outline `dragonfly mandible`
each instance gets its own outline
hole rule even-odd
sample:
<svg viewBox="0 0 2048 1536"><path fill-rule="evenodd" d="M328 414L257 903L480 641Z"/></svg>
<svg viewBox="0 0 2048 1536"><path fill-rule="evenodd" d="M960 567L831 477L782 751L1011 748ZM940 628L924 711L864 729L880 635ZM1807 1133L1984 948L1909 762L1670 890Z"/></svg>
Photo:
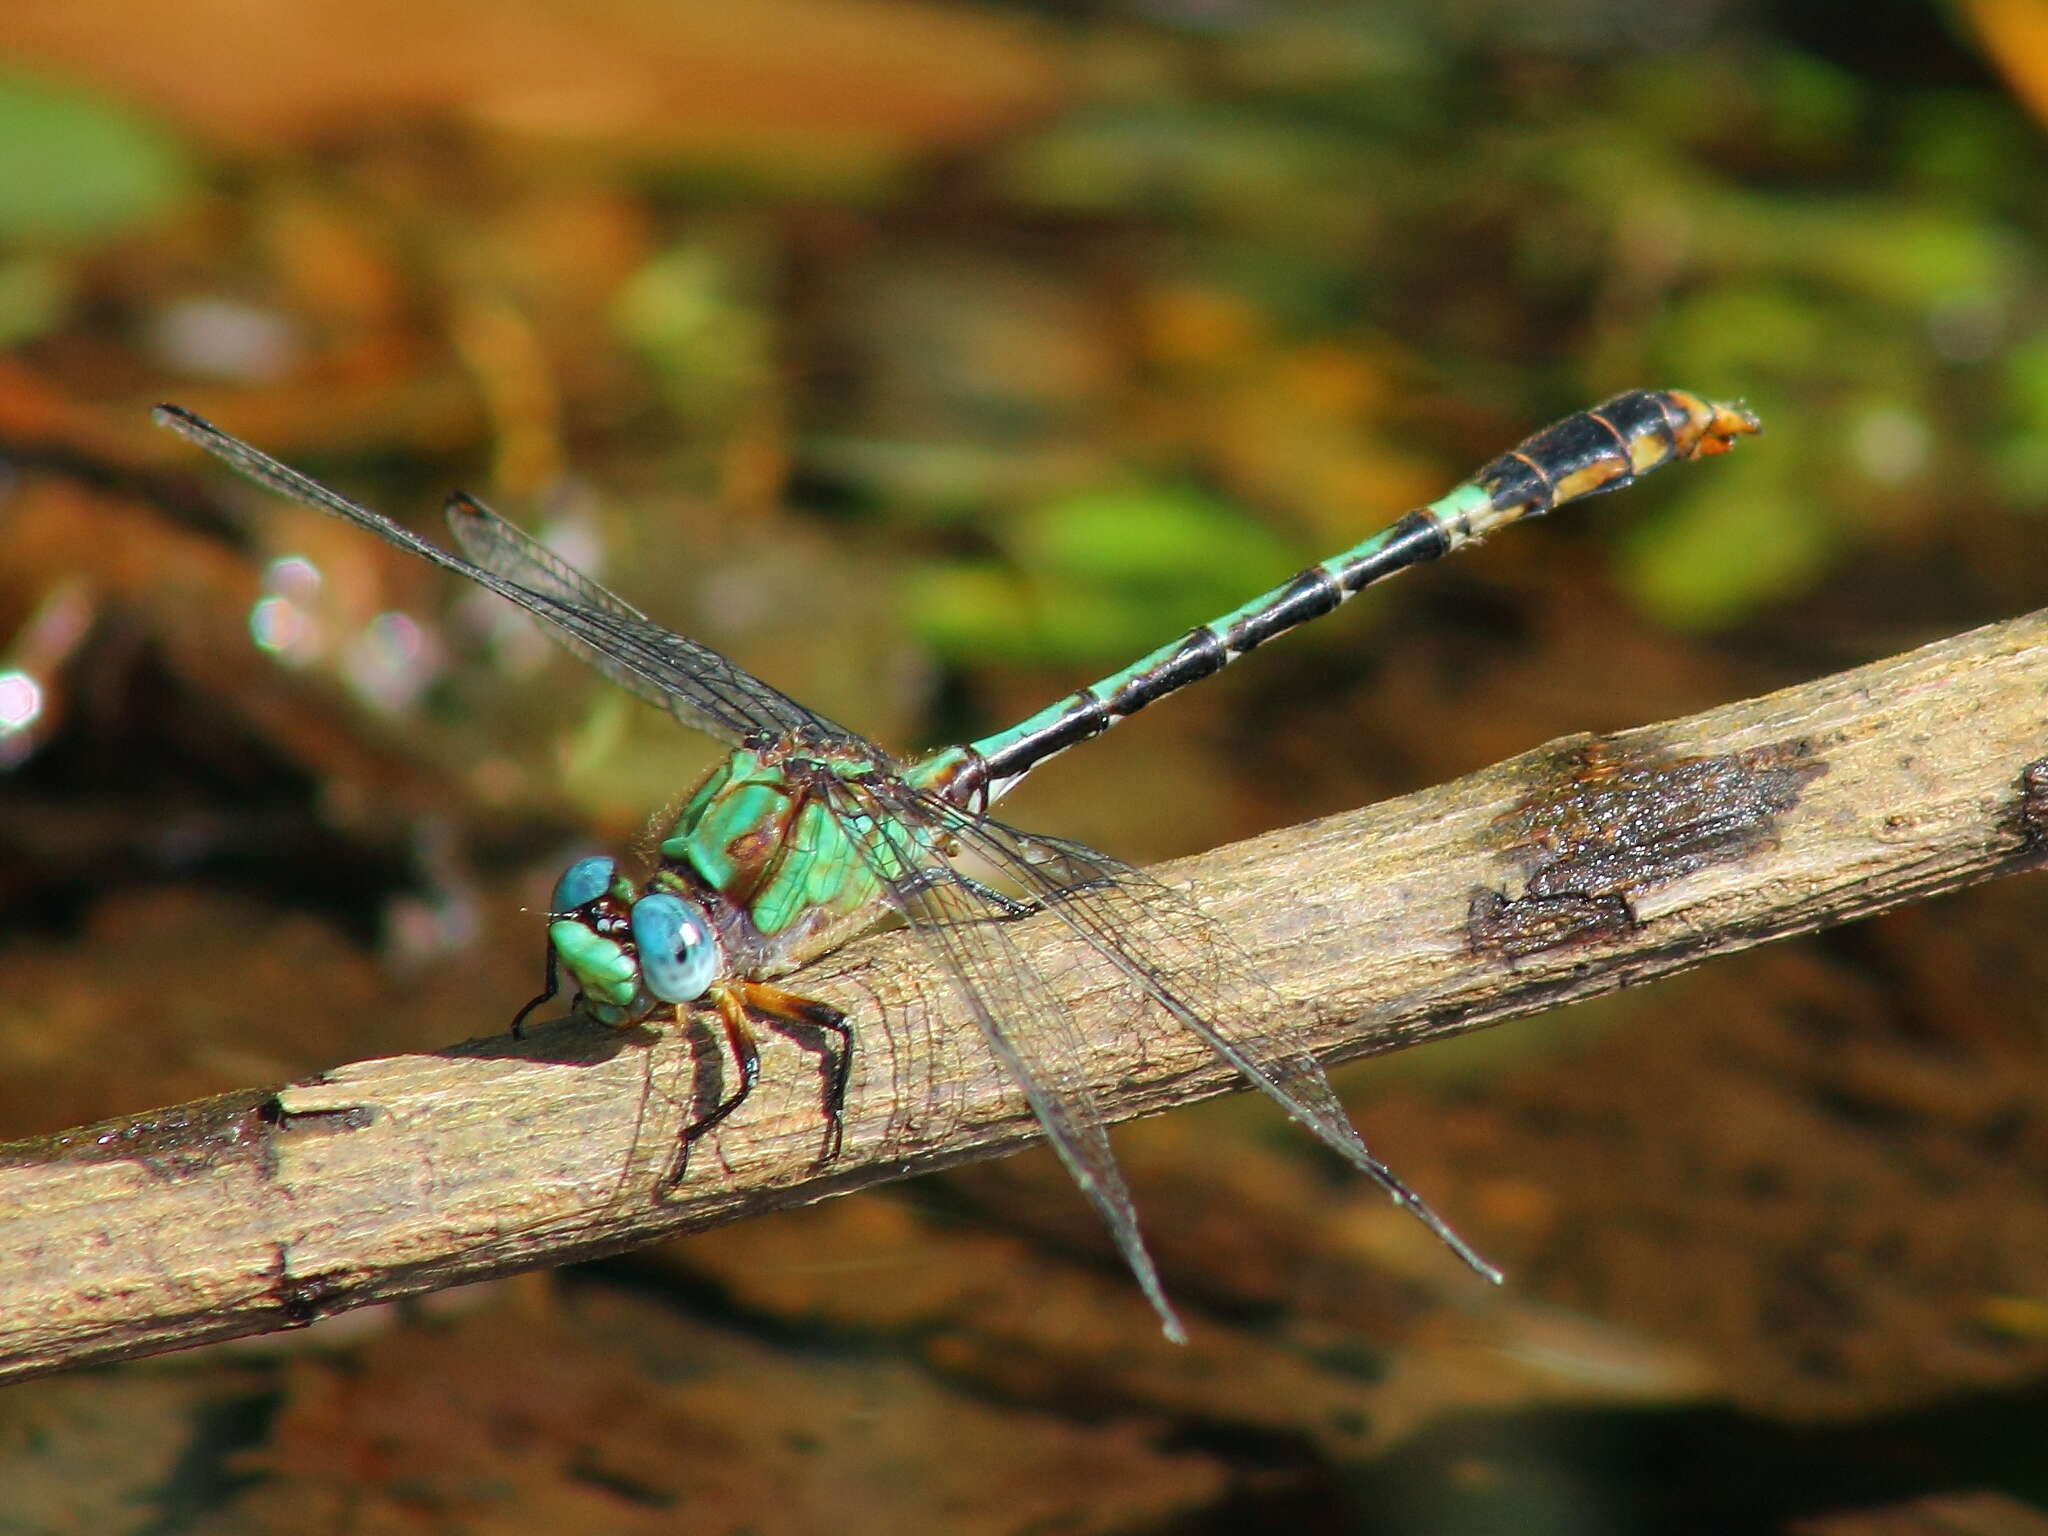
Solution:
<svg viewBox="0 0 2048 1536"><path fill-rule="evenodd" d="M1169 1337L1186 1338L1157 1275L1091 1091L1087 1047L1047 980L1027 964L1005 929L1039 912L1062 924L1096 965L1186 1028L1421 1221L1479 1275L1502 1277L1365 1146L1315 1058L1278 1025L1251 1021L1224 1001L1234 945L1185 895L1081 843L1023 832L990 815L990 807L1039 765L1396 573L1572 501L1622 487L1664 463L1721 453L1761 428L1748 410L1675 391L1633 391L1562 420L1492 461L1444 497L1003 731L905 763L751 675L714 650L656 623L471 497L457 493L445 509L463 559L171 404L157 407L155 419L271 491L345 520L510 600L544 622L555 639L613 681L732 749L695 789L659 841L657 866L636 881L608 856L579 859L560 876L550 902L546 989L519 1017L553 997L566 970L586 1015L621 1027L656 1017L716 1020L737 1067L734 1089L683 1126L667 1183L684 1178L691 1146L741 1108L759 1078L758 1033L765 1028L831 1037L823 1093L826 1161L837 1155L856 1041L842 1011L778 982L893 909L938 957L990 1050L1022 1090L1055 1150L1098 1210ZM971 870L991 870L1011 891L986 882Z"/></svg>

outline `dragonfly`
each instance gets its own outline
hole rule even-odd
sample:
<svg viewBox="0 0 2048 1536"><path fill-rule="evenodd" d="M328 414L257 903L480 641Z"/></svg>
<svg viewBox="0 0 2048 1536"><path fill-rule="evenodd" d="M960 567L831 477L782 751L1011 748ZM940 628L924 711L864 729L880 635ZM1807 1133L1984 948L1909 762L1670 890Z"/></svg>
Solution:
<svg viewBox="0 0 2048 1536"><path fill-rule="evenodd" d="M740 1110L759 1080L763 1031L814 1044L820 1056L825 1164L838 1156L857 1040L842 1010L780 984L791 973L894 912L935 957L993 1056L1021 1089L1052 1147L1095 1207L1169 1339L1187 1338L1149 1254L1091 1087L1090 1051L1047 974L1026 959L1010 931L1027 916L1059 923L1087 966L1192 1033L1491 1282L1503 1277L1368 1148L1268 981L1190 897L1090 846L1008 826L990 808L1037 767L1393 575L1579 499L1621 488L1666 463L1722 454L1761 427L1748 409L1675 390L1633 390L1561 420L1490 462L1450 492L1233 610L997 733L905 762L748 673L717 651L655 622L464 492L444 508L461 557L172 404L156 407L155 419L266 489L356 525L527 610L566 648L612 681L729 748L658 836L652 869L637 879L609 855L584 856L562 872L549 901L545 987L513 1025L573 983L578 1011L609 1026L659 1022L721 1030L736 1071L681 1129L663 1190L686 1178L691 1147Z"/></svg>

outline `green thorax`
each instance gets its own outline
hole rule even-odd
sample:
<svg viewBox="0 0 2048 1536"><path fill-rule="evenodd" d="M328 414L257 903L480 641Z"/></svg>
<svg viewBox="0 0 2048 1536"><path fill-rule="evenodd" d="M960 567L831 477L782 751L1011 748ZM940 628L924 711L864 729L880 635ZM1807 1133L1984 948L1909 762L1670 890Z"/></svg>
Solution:
<svg viewBox="0 0 2048 1536"><path fill-rule="evenodd" d="M921 861L933 834L927 829L903 825L877 826L877 806L850 781L882 766L785 741L735 750L695 788L659 846L666 864L718 893L746 915L762 939L792 941L825 920L847 916L879 898L885 878L905 873L907 864Z"/></svg>

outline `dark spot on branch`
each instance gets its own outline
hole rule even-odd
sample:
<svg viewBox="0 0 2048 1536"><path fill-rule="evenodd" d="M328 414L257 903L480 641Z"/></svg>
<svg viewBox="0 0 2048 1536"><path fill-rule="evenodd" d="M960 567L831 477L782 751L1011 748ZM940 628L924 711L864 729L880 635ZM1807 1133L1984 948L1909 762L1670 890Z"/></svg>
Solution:
<svg viewBox="0 0 2048 1536"><path fill-rule="evenodd" d="M371 1105L350 1105L301 1111L287 1110L280 1104L276 1109L274 1123L279 1132L294 1133L323 1130L349 1132L370 1128L377 1118L377 1110Z"/></svg>
<svg viewBox="0 0 2048 1536"><path fill-rule="evenodd" d="M272 1090L248 1090L177 1106L146 1115L102 1122L53 1135L20 1140L0 1146L0 1166L58 1163L137 1161L159 1178L181 1181L243 1159L267 1160L268 1127L263 1106L274 1101Z"/></svg>
<svg viewBox="0 0 2048 1536"><path fill-rule="evenodd" d="M1566 753L1542 787L1495 824L1505 834L1504 852L1528 871L1520 895L1486 889L1475 896L1467 923L1471 952L1512 959L1563 945L1620 939L1640 926L1634 905L1641 892L1716 864L1736 861L1776 844L1776 819L1796 804L1806 785L1829 770L1803 738L1710 757L1674 757L1651 748L1594 737Z"/></svg>
<svg viewBox="0 0 2048 1536"><path fill-rule="evenodd" d="M1575 893L1552 896L1525 896L1511 900L1498 891L1482 887L1474 892L1468 915L1468 942L1473 953L1514 959L1562 945L1625 937L1640 925L1624 896Z"/></svg>
<svg viewBox="0 0 2048 1536"><path fill-rule="evenodd" d="M2037 858L2048 856L2048 756L2027 763L2019 774L2020 798L2011 818L2012 827L2022 838L2022 856Z"/></svg>
<svg viewBox="0 0 2048 1536"><path fill-rule="evenodd" d="M347 1310L349 1287L340 1271L301 1276L289 1273L288 1256L280 1249L277 1277L272 1287L272 1298L282 1315L286 1327L305 1327L325 1316Z"/></svg>

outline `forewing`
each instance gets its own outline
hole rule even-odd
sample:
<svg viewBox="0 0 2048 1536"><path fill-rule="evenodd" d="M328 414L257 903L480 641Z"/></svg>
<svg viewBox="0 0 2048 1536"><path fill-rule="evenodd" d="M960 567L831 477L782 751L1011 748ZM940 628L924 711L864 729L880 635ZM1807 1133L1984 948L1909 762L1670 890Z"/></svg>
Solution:
<svg viewBox="0 0 2048 1536"><path fill-rule="evenodd" d="M454 572L511 601L543 621L555 639L610 678L689 725L731 745L761 732L780 736L800 727L843 738L851 735L752 676L711 649L661 627L472 499L458 496L450 506L450 521L476 563L455 555L176 406L162 405L153 412L157 422L187 438L239 473L278 494L351 523L435 565Z"/></svg>
<svg viewBox="0 0 2048 1536"><path fill-rule="evenodd" d="M898 816L921 816L944 828L963 850L1017 882L1029 899L1060 921L1132 986L1190 1030L1333 1150L1379 1185L1399 1205L1414 1215L1476 1272L1497 1284L1503 1277L1365 1146L1314 1055L1286 1035L1284 1025L1259 1022L1284 1017L1284 1005L1237 945L1190 898L1130 866L1076 842L1027 834L992 818L979 816L899 781L895 792L916 802L897 807Z"/></svg>
<svg viewBox="0 0 2048 1536"><path fill-rule="evenodd" d="M578 616L574 627L556 622L550 636L606 676L689 725L735 743L754 731L781 736L800 729L843 740L859 739L744 670L713 649L659 625L474 498L460 492L448 500L445 514L457 539L477 567Z"/></svg>
<svg viewBox="0 0 2048 1536"><path fill-rule="evenodd" d="M847 784L845 791L874 822L890 858L871 861L890 905L903 914L910 928L941 961L960 999L1004 1070L1019 1084L1061 1161L1107 1223L1116 1245L1172 1340L1185 1343L1184 1329L1167 1298L1138 1228L1135 1210L1090 1091L1089 1053L1084 1040L1047 984L1024 959L1006 931L1007 922L899 820L894 807L871 785Z"/></svg>

